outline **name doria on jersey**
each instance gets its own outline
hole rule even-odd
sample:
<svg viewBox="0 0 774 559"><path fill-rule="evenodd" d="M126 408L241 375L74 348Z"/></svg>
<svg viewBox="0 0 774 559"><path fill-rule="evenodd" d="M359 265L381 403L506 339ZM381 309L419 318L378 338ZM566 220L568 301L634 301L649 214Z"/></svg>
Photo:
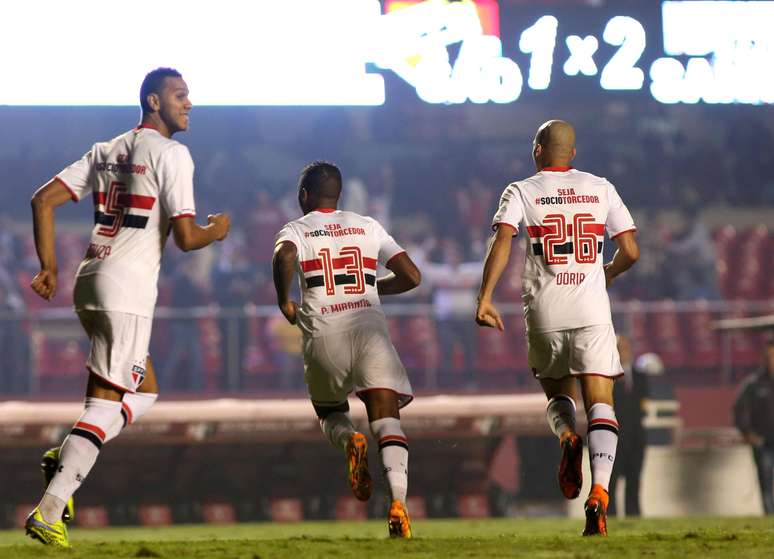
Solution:
<svg viewBox="0 0 774 559"><path fill-rule="evenodd" d="M350 227L344 228L339 224L326 224L324 229L320 229L304 233L305 238L316 237L338 237L352 235L365 235L366 233L364 228L356 227Z"/></svg>
<svg viewBox="0 0 774 559"><path fill-rule="evenodd" d="M590 203L599 204L599 197L595 195L576 195L573 188L563 189L559 188L556 196L552 196L538 197L534 200L536 205L558 205L567 204Z"/></svg>
<svg viewBox="0 0 774 559"><path fill-rule="evenodd" d="M338 303L321 307L321 314L328 314L335 313L347 310L351 310L372 307L371 302L366 299L361 299L356 301Z"/></svg>

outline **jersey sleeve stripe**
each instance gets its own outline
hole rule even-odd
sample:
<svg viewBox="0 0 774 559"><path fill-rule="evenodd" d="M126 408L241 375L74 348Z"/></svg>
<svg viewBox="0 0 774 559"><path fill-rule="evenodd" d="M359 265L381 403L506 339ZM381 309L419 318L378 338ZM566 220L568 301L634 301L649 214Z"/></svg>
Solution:
<svg viewBox="0 0 774 559"><path fill-rule="evenodd" d="M492 224L492 229L495 230L500 226L505 226L510 228L514 231L513 235L516 236L518 233L518 227L506 222L497 222Z"/></svg>
<svg viewBox="0 0 774 559"><path fill-rule="evenodd" d="M173 220L183 218L191 217L191 218L195 217L195 213L184 213L175 216L171 216L170 219Z"/></svg>
<svg viewBox="0 0 774 559"><path fill-rule="evenodd" d="M635 227L633 227L617 233L616 233L609 238L612 240L621 235L624 233L636 231L638 229Z"/></svg>
<svg viewBox="0 0 774 559"><path fill-rule="evenodd" d="M72 200L75 202L79 202L79 199L75 192L60 176L56 176L55 179L61 182L69 192Z"/></svg>

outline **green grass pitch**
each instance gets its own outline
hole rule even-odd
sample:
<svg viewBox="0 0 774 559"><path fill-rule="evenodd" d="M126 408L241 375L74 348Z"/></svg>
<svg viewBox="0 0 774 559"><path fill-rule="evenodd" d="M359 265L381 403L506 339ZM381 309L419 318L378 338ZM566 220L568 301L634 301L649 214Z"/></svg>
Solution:
<svg viewBox="0 0 774 559"><path fill-rule="evenodd" d="M608 538L581 538L582 519L520 519L464 520L422 520L413 522L414 539L410 541L389 540L386 536L386 522L309 522L294 524L241 524L225 526L191 525L162 528L115 528L99 530L74 529L71 533L72 549L63 551L47 548L25 537L21 531L0 531L0 559L19 559L57 557L75 559L159 557L173 559L225 559L324 558L328 559L417 558L487 558L510 557L587 559L648 557L753 558L774 558L774 518L707 518L610 520Z"/></svg>

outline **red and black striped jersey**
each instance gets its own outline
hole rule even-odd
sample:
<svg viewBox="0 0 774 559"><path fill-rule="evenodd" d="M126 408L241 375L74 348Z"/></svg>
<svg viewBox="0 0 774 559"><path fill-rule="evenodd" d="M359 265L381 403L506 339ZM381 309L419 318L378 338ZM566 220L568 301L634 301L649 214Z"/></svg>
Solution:
<svg viewBox="0 0 774 559"><path fill-rule="evenodd" d="M631 215L613 185L606 179L568 167L549 167L522 181L511 183L503 192L498 209L493 219L493 227L508 226L518 233L520 224L524 224L527 234L526 262L522 280L522 295L527 329L538 333L612 323L603 267L603 244L605 231L612 238L624 232L636 230Z"/></svg>
<svg viewBox="0 0 774 559"><path fill-rule="evenodd" d="M57 178L66 185L75 202L90 197L94 205L94 223L89 246L84 259L78 269L74 293L75 309L118 311L149 317L153 315L157 296L157 284L162 252L170 227L170 219L195 215L193 188L194 165L188 150L183 144L163 136L153 128L139 127L106 142L96 143L82 158L59 173Z"/></svg>
<svg viewBox="0 0 774 559"><path fill-rule="evenodd" d="M297 248L297 269L300 281L301 301L297 322L305 334L314 337L350 330L369 320L384 320L376 285L377 265L387 263L390 259L404 251L376 220L348 211L320 209L286 224L277 235L275 243L292 242Z"/></svg>

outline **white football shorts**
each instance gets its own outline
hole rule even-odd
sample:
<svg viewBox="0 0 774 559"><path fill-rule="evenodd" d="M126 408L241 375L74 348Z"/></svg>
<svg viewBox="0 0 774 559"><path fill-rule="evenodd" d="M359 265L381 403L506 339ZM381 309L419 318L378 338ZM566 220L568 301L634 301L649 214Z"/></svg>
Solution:
<svg viewBox="0 0 774 559"><path fill-rule="evenodd" d="M145 377L152 322L151 318L122 312L87 310L78 310L77 314L91 342L91 349L86 364L88 369L119 389L134 392L140 387Z"/></svg>
<svg viewBox="0 0 774 559"><path fill-rule="evenodd" d="M528 362L536 379L558 379L566 376L595 375L616 378L623 374L618 351L614 329L611 324L606 324L566 330L547 332L527 332Z"/></svg>
<svg viewBox="0 0 774 559"><path fill-rule="evenodd" d="M405 369L390 339L386 324L376 323L363 325L352 330L320 337L305 337L303 344L305 371L305 379L312 403L321 406L335 405L345 401L350 393L354 391L360 398L366 391L374 389L385 389L396 392L400 408L406 405L413 399L413 392Z"/></svg>

